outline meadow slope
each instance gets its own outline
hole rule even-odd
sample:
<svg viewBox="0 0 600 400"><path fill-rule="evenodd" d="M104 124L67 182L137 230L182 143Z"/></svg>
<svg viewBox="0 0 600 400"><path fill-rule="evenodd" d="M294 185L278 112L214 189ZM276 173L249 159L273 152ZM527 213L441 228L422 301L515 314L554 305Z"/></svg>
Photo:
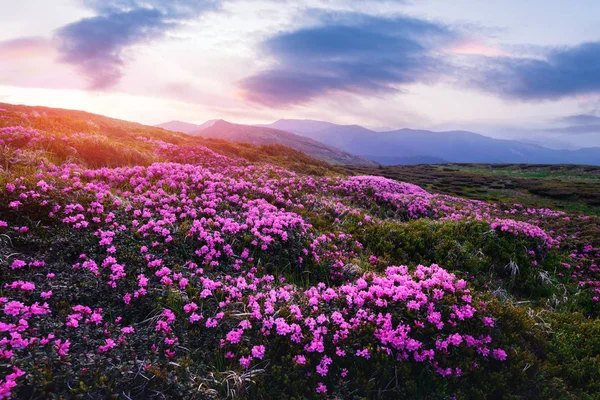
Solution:
<svg viewBox="0 0 600 400"><path fill-rule="evenodd" d="M494 203L428 191L419 186L375 175L350 176L319 161L282 146L252 146L199 139L84 113L1 105L0 114L0 398L251 398L435 399L466 398L597 398L600 391L600 219L596 216L500 201Z"/></svg>

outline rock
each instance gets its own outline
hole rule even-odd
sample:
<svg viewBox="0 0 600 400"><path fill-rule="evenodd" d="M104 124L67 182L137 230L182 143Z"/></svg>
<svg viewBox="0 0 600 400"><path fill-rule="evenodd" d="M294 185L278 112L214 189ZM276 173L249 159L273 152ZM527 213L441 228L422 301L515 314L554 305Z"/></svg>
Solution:
<svg viewBox="0 0 600 400"><path fill-rule="evenodd" d="M355 264L354 264L349 263L344 265L342 269L342 273L343 277L347 280L353 281L361 277L363 273L362 269L359 266Z"/></svg>

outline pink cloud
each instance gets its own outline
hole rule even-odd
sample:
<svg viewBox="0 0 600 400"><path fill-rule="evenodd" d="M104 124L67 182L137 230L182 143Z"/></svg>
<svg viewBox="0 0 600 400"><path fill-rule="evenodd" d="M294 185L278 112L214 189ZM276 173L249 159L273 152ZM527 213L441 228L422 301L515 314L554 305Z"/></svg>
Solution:
<svg viewBox="0 0 600 400"><path fill-rule="evenodd" d="M0 42L0 57L4 59L14 60L19 59L37 57L41 57L41 58L50 56L55 51L50 41L46 39L38 37L27 37L10 40Z"/></svg>
<svg viewBox="0 0 600 400"><path fill-rule="evenodd" d="M57 62L57 51L50 40L39 37L27 37L4 41L0 41L0 59L7 61L0 64L0 84L10 86L23 87L76 89L84 87L84 81L76 76L70 66L66 66Z"/></svg>
<svg viewBox="0 0 600 400"><path fill-rule="evenodd" d="M489 45L483 42L475 40L464 40L458 42L451 46L448 50L449 52L454 54L469 55L479 55L491 57L505 56L509 56L510 54L501 49Z"/></svg>

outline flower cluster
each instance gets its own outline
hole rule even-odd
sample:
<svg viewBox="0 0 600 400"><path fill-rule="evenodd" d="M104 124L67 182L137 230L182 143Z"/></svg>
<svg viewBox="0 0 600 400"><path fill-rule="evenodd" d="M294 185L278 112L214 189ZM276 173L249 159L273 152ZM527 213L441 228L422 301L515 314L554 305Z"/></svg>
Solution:
<svg viewBox="0 0 600 400"><path fill-rule="evenodd" d="M545 209L529 209L516 204L512 208L428 192L417 186L380 177L303 176L273 165L253 165L219 155L204 147L181 146L141 136L138 141L153 148L166 162L115 168L88 168L79 164L46 165L28 179L7 174L2 186L3 216L0 232L22 241L50 237L59 242L51 251L34 249L29 255L7 252L2 258L3 296L0 300L0 399L17 392L24 375L37 373L31 363L41 351L48 366L84 362L78 378L82 383L93 366L111 367L121 354L141 358L131 362L137 370L186 365L196 357L208 365L218 362L239 373L280 361L275 356L284 349L289 356L284 367L310 378L314 393L326 394L340 381L351 382L359 367L382 361L432 370L439 377L457 378L482 365L504 361L511 353L495 345L496 319L460 277L438 265L391 266L384 264L385 254L372 254L348 230L381 223L384 218L405 221L426 218L436 221L482 221L499 234L514 235L533 240L532 256L563 244L564 234L545 230L535 221L564 218L564 214ZM597 246L574 250L563 266L576 279L600 294ZM4 144L17 147L38 139L35 132L24 128L4 128L0 133ZM345 273L347 264L361 259L372 272ZM207 349L199 357L195 349Z"/></svg>

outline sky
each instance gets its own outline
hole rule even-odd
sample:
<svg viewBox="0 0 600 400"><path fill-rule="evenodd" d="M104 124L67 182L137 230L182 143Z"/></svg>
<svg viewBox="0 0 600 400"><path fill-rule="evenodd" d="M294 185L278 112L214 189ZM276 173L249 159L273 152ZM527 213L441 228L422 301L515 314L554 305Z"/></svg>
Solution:
<svg viewBox="0 0 600 400"><path fill-rule="evenodd" d="M0 102L78 109L148 124L177 120L199 123L216 117L239 123L269 123L281 118L301 118L360 125L382 130L406 127L426 129L468 129L498 137L512 137L566 147L600 145L600 23L600 2L593 0L505 0L501 1L447 0L250 0L0 0Z"/></svg>

